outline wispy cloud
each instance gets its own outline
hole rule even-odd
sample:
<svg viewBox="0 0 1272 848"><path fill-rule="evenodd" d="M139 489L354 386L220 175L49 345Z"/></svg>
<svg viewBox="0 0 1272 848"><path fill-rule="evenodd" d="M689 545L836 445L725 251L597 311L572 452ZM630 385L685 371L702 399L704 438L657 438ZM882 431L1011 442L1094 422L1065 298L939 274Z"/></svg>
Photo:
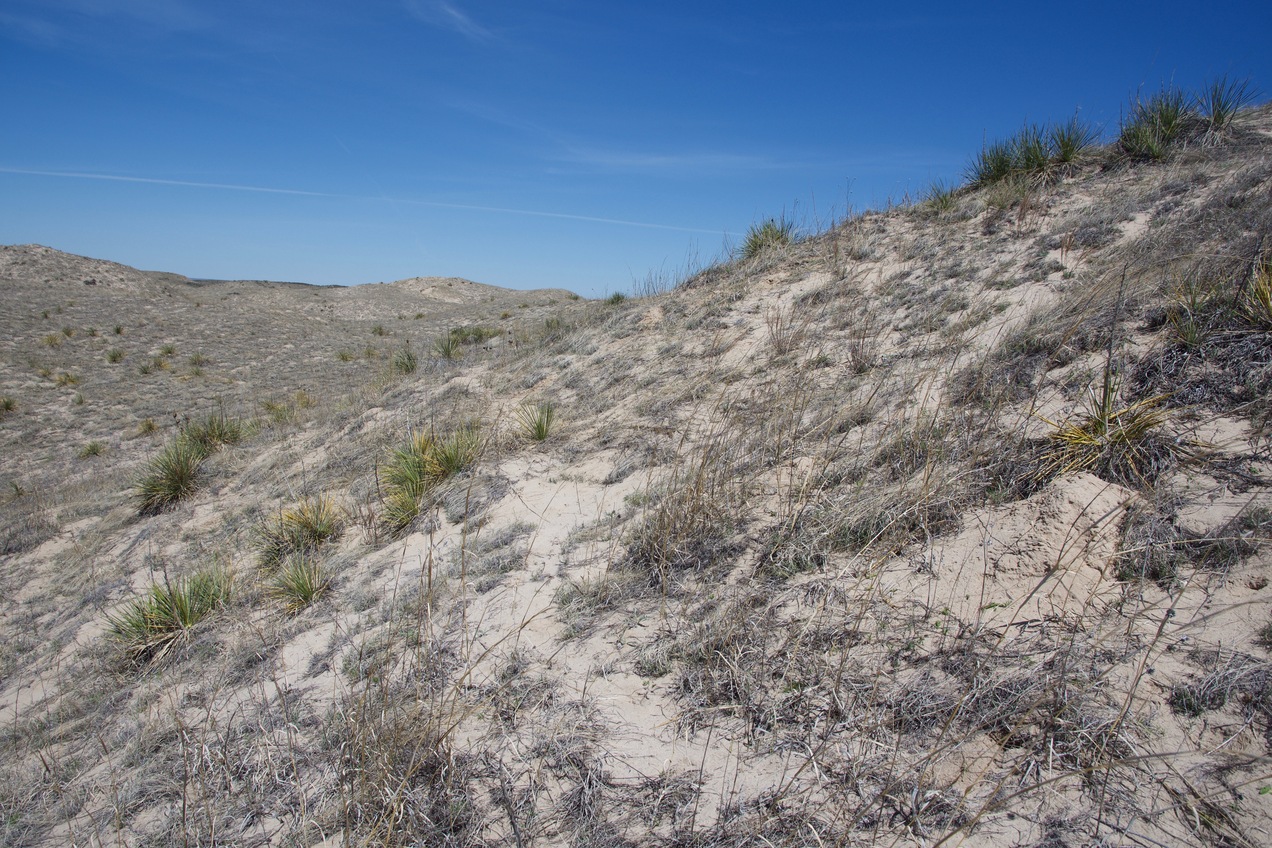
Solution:
<svg viewBox="0 0 1272 848"><path fill-rule="evenodd" d="M494 32L480 24L454 4L443 0L406 0L405 7L414 18L428 25L452 30L474 41L487 41L494 38Z"/></svg>
<svg viewBox="0 0 1272 848"><path fill-rule="evenodd" d="M435 208L525 216L692 233L720 235L723 231L666 224L543 210L537 210L385 196L368 196L238 184L203 182L73 171L44 170L0 167L0 173L20 175L147 184L325 198L334 198L359 201L378 201Z"/></svg>
<svg viewBox="0 0 1272 848"><path fill-rule="evenodd" d="M801 163L779 161L766 156L723 152L654 153L646 152L610 150L591 148L570 148L559 157L562 161L577 165L611 170L648 171L654 170L723 173L739 171L782 170L803 167Z"/></svg>
<svg viewBox="0 0 1272 848"><path fill-rule="evenodd" d="M202 188L277 194L322 197L345 197L346 195L291 189L221 183L214 183L83 172L41 170L0 167L0 173L63 178L82 179Z"/></svg>

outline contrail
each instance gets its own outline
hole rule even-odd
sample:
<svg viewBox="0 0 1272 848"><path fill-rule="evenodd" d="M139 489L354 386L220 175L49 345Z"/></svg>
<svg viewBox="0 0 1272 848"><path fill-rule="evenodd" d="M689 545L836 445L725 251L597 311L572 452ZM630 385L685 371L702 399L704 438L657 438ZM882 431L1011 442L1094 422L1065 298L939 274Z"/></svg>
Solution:
<svg viewBox="0 0 1272 848"><path fill-rule="evenodd" d="M204 188L319 197L343 197L339 195L301 190L229 184L186 181L92 173L35 170L0 167L0 172L25 175L100 180Z"/></svg>
<svg viewBox="0 0 1272 848"><path fill-rule="evenodd" d="M189 181L94 173L25 169L0 167L0 173L61 178L84 179L251 192L366 201L378 201L458 210L495 213L580 221L613 225L715 235L737 235L723 230L713 230L567 213L465 204L382 196L365 196L246 185Z"/></svg>

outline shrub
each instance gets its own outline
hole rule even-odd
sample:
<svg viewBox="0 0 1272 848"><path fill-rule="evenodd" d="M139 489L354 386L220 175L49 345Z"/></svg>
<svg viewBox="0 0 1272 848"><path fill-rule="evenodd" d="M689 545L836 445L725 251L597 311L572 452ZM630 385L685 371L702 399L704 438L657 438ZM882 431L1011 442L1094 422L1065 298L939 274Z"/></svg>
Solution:
<svg viewBox="0 0 1272 848"><path fill-rule="evenodd" d="M751 259L772 248L789 245L793 241L794 224L784 218L775 220L771 218L758 225L751 226L740 249L741 256L745 259Z"/></svg>
<svg viewBox="0 0 1272 848"><path fill-rule="evenodd" d="M267 567L278 565L289 557L297 556L304 557L311 555L326 543L339 537L343 530L343 523L339 510L327 495L303 499L299 504L279 511L277 515L260 525L256 533L256 545L260 564Z"/></svg>
<svg viewBox="0 0 1272 848"><path fill-rule="evenodd" d="M209 451L201 444L185 438L178 437L152 458L134 484L134 491L141 514L156 514L174 505L193 494L197 487L202 463Z"/></svg>
<svg viewBox="0 0 1272 848"><path fill-rule="evenodd" d="M15 411L17 408L17 403L15 399L9 396L0 397L0 413L7 413Z"/></svg>
<svg viewBox="0 0 1272 848"><path fill-rule="evenodd" d="M549 437L554 423L555 415L555 408L549 401L536 403L528 403L521 406L516 413L517 421L524 436L532 441L544 441Z"/></svg>
<svg viewBox="0 0 1272 848"><path fill-rule="evenodd" d="M112 332L116 335L123 335L124 331L122 325L115 325Z"/></svg>
<svg viewBox="0 0 1272 848"><path fill-rule="evenodd" d="M1051 162L1051 154L1044 129L1036 125L1025 125L1012 141L1013 170L1018 173L1031 176L1040 176L1046 173Z"/></svg>
<svg viewBox="0 0 1272 848"><path fill-rule="evenodd" d="M108 362L113 364L121 362L125 357L126 353L122 350L117 348L113 348L107 351L106 358Z"/></svg>
<svg viewBox="0 0 1272 848"><path fill-rule="evenodd" d="M616 306L621 304L626 301L627 298L625 294L621 292L615 292L606 299L606 303L612 306Z"/></svg>
<svg viewBox="0 0 1272 848"><path fill-rule="evenodd" d="M139 424L139 433L142 435L148 435L157 432L158 426L153 418L146 418Z"/></svg>
<svg viewBox="0 0 1272 848"><path fill-rule="evenodd" d="M454 430L443 438L435 441L433 447L433 456L444 477L464 471L473 465L479 456L482 444L479 430L476 425L465 425Z"/></svg>
<svg viewBox="0 0 1272 848"><path fill-rule="evenodd" d="M104 452L105 446L101 441L93 440L85 444L78 453L79 458L87 458L99 456Z"/></svg>
<svg viewBox="0 0 1272 848"><path fill-rule="evenodd" d="M267 585L268 594L284 603L286 610L290 613L296 613L307 607L319 598L329 587L331 579L325 568L317 561L302 554L287 557Z"/></svg>
<svg viewBox="0 0 1272 848"><path fill-rule="evenodd" d="M211 568L172 582L153 586L147 594L133 601L121 612L107 617L111 635L122 643L131 659L139 664L159 660L199 622L230 600L233 582L232 572L223 568Z"/></svg>

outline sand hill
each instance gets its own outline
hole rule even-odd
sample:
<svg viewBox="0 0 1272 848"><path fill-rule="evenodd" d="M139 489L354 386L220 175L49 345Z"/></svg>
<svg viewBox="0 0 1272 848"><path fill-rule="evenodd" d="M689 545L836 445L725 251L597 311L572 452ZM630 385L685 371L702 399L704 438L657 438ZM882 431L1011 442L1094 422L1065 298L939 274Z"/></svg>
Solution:
<svg viewBox="0 0 1272 848"><path fill-rule="evenodd" d="M197 282L29 246L0 248L0 841L7 845L988 845L1263 845L1272 831L1272 456L1272 109L1160 139L1125 133L1117 143L1022 162L1029 132L1003 148L1011 162L998 174L983 152L973 182L792 239L779 222L745 251L653 296L588 302L558 291L514 292L460 280L424 278L346 289L254 282Z"/></svg>

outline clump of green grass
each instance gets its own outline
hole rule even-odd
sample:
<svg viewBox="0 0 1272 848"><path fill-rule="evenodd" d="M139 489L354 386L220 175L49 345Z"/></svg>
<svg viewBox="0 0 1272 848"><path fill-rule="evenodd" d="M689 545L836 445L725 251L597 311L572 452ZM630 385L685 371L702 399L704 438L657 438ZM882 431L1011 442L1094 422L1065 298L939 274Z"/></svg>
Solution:
<svg viewBox="0 0 1272 848"><path fill-rule="evenodd" d="M528 403L523 405L517 410L516 419L523 436L534 441L545 441L551 433L555 419L555 407L551 402L543 401L538 403Z"/></svg>
<svg viewBox="0 0 1272 848"><path fill-rule="evenodd" d="M340 362L349 362L355 360L355 355L350 351L346 349L343 349L338 352L337 357Z"/></svg>
<svg viewBox="0 0 1272 848"><path fill-rule="evenodd" d="M295 556L308 557L328 542L337 539L343 531L343 519L339 509L328 496L308 497L292 507L283 509L259 526L256 533L256 546L260 565L267 567L277 566L289 557Z"/></svg>
<svg viewBox="0 0 1272 848"><path fill-rule="evenodd" d="M115 364L120 362L124 359L126 354L123 350L116 348L112 348L106 352L106 358L109 363Z"/></svg>
<svg viewBox="0 0 1272 848"><path fill-rule="evenodd" d="M387 336L389 334L383 325L377 324L372 327L371 331L372 335L379 337Z"/></svg>
<svg viewBox="0 0 1272 848"><path fill-rule="evenodd" d="M415 354L408 345L404 345L403 347L395 351L390 361L390 368L396 373L403 375L408 375L417 371L418 361Z"/></svg>
<svg viewBox="0 0 1272 848"><path fill-rule="evenodd" d="M1049 142L1052 162L1061 165L1070 165L1079 161L1081 157L1095 146L1099 138L1098 129L1084 123L1075 116L1067 121L1053 125L1049 130Z"/></svg>
<svg viewBox="0 0 1272 848"><path fill-rule="evenodd" d="M166 343L159 348L159 356L168 357L175 355L176 351L176 346L170 343Z"/></svg>
<svg viewBox="0 0 1272 848"><path fill-rule="evenodd" d="M77 455L82 459L99 456L105 452L105 446L101 441L91 440L82 447Z"/></svg>
<svg viewBox="0 0 1272 848"><path fill-rule="evenodd" d="M74 374L67 372L60 372L55 379L55 384L60 387L72 386L78 384L79 380Z"/></svg>
<svg viewBox="0 0 1272 848"><path fill-rule="evenodd" d="M613 292L605 301L608 305L615 306L620 305L628 299L625 294L621 292Z"/></svg>
<svg viewBox="0 0 1272 848"><path fill-rule="evenodd" d="M120 612L107 617L111 635L123 645L130 659L139 665L161 659L201 621L217 609L228 603L232 595L233 575L227 568L215 567L197 572L189 577L152 586L148 593L130 603Z"/></svg>
<svg viewBox="0 0 1272 848"><path fill-rule="evenodd" d="M44 336L42 342L46 347L53 348L57 348L61 346L63 342L63 338L60 334L52 333Z"/></svg>
<svg viewBox="0 0 1272 848"><path fill-rule="evenodd" d="M158 426L153 418L146 418L139 424L138 431L140 435L149 435L158 431Z"/></svg>
<svg viewBox="0 0 1272 848"><path fill-rule="evenodd" d="M312 557L300 553L286 557L268 583L266 588L269 595L283 603L288 613L297 613L315 602L330 587L331 577L322 564Z"/></svg>
<svg viewBox="0 0 1272 848"><path fill-rule="evenodd" d="M405 529L420 513L425 496L445 479L470 467L481 453L481 435L475 426L464 426L453 431L445 437L437 438L431 432L419 431L411 433L403 444L391 450L378 471L384 505L383 517L387 525L397 533Z"/></svg>
<svg viewBox="0 0 1272 848"><path fill-rule="evenodd" d="M210 359L206 356L200 353L195 353L188 358L188 364L194 368L201 368L206 365L210 364Z"/></svg>
<svg viewBox="0 0 1272 848"><path fill-rule="evenodd" d="M1059 166L1070 166L1077 162L1098 141L1098 131L1075 117L1068 121L1050 126L1027 124L1010 139L986 145L972 160L966 171L967 180L974 187L986 187L1011 179L1024 179L1035 182L1052 178Z"/></svg>
<svg viewBox="0 0 1272 848"><path fill-rule="evenodd" d="M1260 266L1246 286L1241 298L1240 309L1242 318L1252 327L1267 332L1272 332L1272 264L1265 264Z"/></svg>
<svg viewBox="0 0 1272 848"><path fill-rule="evenodd" d="M784 218L778 219L771 218L759 224L750 227L739 251L743 259L751 259L772 248L786 246L792 242L794 235L794 224Z"/></svg>
<svg viewBox="0 0 1272 848"><path fill-rule="evenodd" d="M8 396L0 397L0 413L9 413L17 410L17 401L12 397Z"/></svg>
<svg viewBox="0 0 1272 848"><path fill-rule="evenodd" d="M115 325L112 332L116 335L123 335L124 329L122 325Z"/></svg>

